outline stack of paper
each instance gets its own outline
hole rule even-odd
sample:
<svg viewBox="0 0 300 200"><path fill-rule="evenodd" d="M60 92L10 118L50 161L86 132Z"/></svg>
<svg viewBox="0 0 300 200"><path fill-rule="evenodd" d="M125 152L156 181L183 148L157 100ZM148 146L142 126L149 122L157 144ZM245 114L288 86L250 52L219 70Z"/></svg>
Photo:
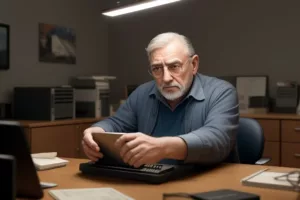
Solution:
<svg viewBox="0 0 300 200"><path fill-rule="evenodd" d="M296 188L288 181L286 177L283 176L287 174L288 173L266 171L269 169L264 169L266 170L261 170L242 179L241 181L243 185L247 186L251 186L263 188L267 188L283 190L288 190L295 191ZM298 177L295 173L294 175L290 177L291 181L298 181ZM276 179L276 177L281 177L283 178Z"/></svg>
<svg viewBox="0 0 300 200"><path fill-rule="evenodd" d="M64 189L50 190L49 193L54 199L59 200L99 200L103 199L108 200L134 200L134 199L121 193L118 191L112 188L85 188L81 189Z"/></svg>
<svg viewBox="0 0 300 200"><path fill-rule="evenodd" d="M56 157L57 153L55 152L51 152L49 153L43 153L33 154L31 155L32 157L33 162L37 170L44 170L49 169L66 166L66 165L69 161Z"/></svg>

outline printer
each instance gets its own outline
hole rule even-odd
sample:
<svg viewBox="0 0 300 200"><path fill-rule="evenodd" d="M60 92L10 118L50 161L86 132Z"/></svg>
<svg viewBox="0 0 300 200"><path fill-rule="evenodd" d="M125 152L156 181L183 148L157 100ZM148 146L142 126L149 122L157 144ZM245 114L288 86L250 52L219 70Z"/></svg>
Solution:
<svg viewBox="0 0 300 200"><path fill-rule="evenodd" d="M110 81L117 78L113 76L79 76L73 78L71 83L75 90L75 98L76 110L75 112L76 118L93 118L106 117L110 115L110 105L109 101L110 91Z"/></svg>
<svg viewBox="0 0 300 200"><path fill-rule="evenodd" d="M278 83L277 81L276 94L276 104L275 102L274 112L281 113L296 113L298 104L299 96L299 89L298 85L296 81L279 81Z"/></svg>
<svg viewBox="0 0 300 200"><path fill-rule="evenodd" d="M18 86L14 87L13 98L13 118L20 120L49 120L51 121L63 119L71 119L75 118L75 109L74 92L74 88L67 86Z"/></svg>

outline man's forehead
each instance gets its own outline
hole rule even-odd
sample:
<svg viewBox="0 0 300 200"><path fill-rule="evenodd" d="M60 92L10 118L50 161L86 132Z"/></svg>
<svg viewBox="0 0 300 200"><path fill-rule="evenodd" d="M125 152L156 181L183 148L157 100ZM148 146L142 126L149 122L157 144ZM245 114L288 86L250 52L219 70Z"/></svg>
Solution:
<svg viewBox="0 0 300 200"><path fill-rule="evenodd" d="M159 63L166 62L164 63L177 62L182 62L183 58L184 60L185 54L183 53L179 53L175 51L171 52L172 51L163 51L158 50L154 51L151 57L151 63Z"/></svg>
<svg viewBox="0 0 300 200"><path fill-rule="evenodd" d="M169 56L171 57L155 57L151 59L151 63L155 64L156 63L169 63L178 62L182 62L182 59L178 57L174 56Z"/></svg>

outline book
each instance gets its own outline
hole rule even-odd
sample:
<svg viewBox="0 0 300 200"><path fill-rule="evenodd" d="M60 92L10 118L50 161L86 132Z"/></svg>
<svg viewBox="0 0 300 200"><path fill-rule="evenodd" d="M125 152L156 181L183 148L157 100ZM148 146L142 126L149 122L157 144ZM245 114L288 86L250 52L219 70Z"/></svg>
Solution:
<svg viewBox="0 0 300 200"><path fill-rule="evenodd" d="M58 157L56 157L57 153L55 152L51 152L49 153L45 153L33 154L31 155L32 157L33 162L37 170L45 170L60 167L66 166L69 161L67 160L62 159Z"/></svg>
<svg viewBox="0 0 300 200"><path fill-rule="evenodd" d="M49 190L49 194L56 200L98 200L102 199L109 200L134 200L134 199L112 188L81 188L79 189L61 189Z"/></svg>
<svg viewBox="0 0 300 200"><path fill-rule="evenodd" d="M296 188L287 179L285 175L289 174L288 173L278 172L268 171L268 169L264 169L252 174L251 175L246 177L241 180L242 185L249 186L274 189L285 190L295 191ZM288 178L292 181L298 181L298 174L293 174Z"/></svg>

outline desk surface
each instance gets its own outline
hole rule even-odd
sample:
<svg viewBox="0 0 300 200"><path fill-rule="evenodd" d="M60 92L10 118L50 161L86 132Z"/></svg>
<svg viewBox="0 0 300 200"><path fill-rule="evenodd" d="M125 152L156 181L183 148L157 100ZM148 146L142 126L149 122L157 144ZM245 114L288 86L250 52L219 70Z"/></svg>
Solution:
<svg viewBox="0 0 300 200"><path fill-rule="evenodd" d="M261 196L261 200L267 200L286 199L293 200L300 199L300 194L290 191L283 191L271 189L242 186L240 182L241 179L257 171L268 167L273 171L282 171L284 172L292 170L291 168L276 167L270 166L260 166L236 164L226 164L205 173L196 175L188 178L158 185L151 185L139 182L100 177L96 178L87 178L81 175L79 169L79 163L88 161L84 159L66 159L71 162L65 167L38 172L41 181L58 183L57 187L52 189L88 188L111 187L137 200L141 199L146 200L151 200L162 199L162 193L183 192L193 193L226 188L255 193ZM48 193L48 189L44 191L44 200L54 200Z"/></svg>

